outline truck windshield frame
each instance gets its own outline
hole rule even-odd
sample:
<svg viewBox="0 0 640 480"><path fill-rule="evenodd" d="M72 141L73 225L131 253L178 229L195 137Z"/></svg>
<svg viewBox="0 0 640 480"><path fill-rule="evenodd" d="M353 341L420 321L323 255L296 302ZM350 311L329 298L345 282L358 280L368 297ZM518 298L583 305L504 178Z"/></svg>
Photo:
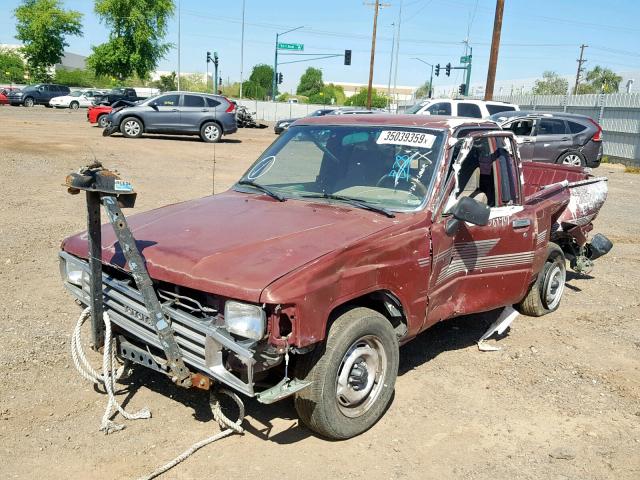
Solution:
<svg viewBox="0 0 640 480"><path fill-rule="evenodd" d="M367 204L395 212L414 212L424 209L432 194L434 181L441 166L446 150L447 130L441 129L396 125L353 125L349 124L325 125L302 125L292 127L274 142L245 173L234 187L236 191L251 193L256 191L242 186L240 182L250 181L261 184L285 198L312 201L322 200L331 201L332 196L348 197Z"/></svg>

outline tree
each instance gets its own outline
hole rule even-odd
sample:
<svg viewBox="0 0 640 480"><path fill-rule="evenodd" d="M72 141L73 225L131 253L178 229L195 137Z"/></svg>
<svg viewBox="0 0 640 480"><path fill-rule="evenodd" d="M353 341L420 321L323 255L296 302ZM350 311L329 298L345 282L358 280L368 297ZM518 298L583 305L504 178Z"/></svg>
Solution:
<svg viewBox="0 0 640 480"><path fill-rule="evenodd" d="M97 75L110 75L122 80L135 74L141 78L146 78L156 68L159 61L163 59L173 45L162 41L167 33L167 23L174 11L174 0L96 0L95 7L95 12L102 22L110 28L109 40L105 43L92 47L93 53L87 58L87 64L94 69Z"/></svg>
<svg viewBox="0 0 640 480"><path fill-rule="evenodd" d="M418 88L415 93L415 97L418 98L423 98L428 97L431 90L431 85L429 81L426 81L424 84L419 87Z"/></svg>
<svg viewBox="0 0 640 480"><path fill-rule="evenodd" d="M324 104L335 104L342 105L346 100L346 96L344 90L342 86L337 86L333 84L329 84L323 86L320 92L309 97L309 103Z"/></svg>
<svg viewBox="0 0 640 480"><path fill-rule="evenodd" d="M368 89L364 88L352 96L346 99L345 105L352 106L364 106L366 105ZM371 107L382 108L386 107L388 99L386 95L377 93L376 89L372 89L372 96Z"/></svg>
<svg viewBox="0 0 640 480"><path fill-rule="evenodd" d="M24 62L18 53L12 50L6 49L0 49L0 81L5 82L18 83L24 81L25 67Z"/></svg>
<svg viewBox="0 0 640 480"><path fill-rule="evenodd" d="M248 96L251 94L247 93L245 94L250 98L264 99L268 96L272 96L272 87L274 71L272 66L264 64L258 64L253 67L252 72L249 78L249 87L252 91L254 96ZM245 87L243 83L243 95L245 92ZM261 94L260 97L256 95Z"/></svg>
<svg viewBox="0 0 640 480"><path fill-rule="evenodd" d="M265 99L267 96L267 92L271 90L271 86L268 90L257 83L251 80L243 82L243 95L247 98L261 100Z"/></svg>
<svg viewBox="0 0 640 480"><path fill-rule="evenodd" d="M324 86L322 78L322 70L310 67L303 73L296 91L296 94L311 97L321 92Z"/></svg>
<svg viewBox="0 0 640 480"><path fill-rule="evenodd" d="M175 71L173 71L166 75L161 75L157 81L153 82L153 85L161 91L164 92L169 91L173 91L177 90L177 76Z"/></svg>
<svg viewBox="0 0 640 480"><path fill-rule="evenodd" d="M596 93L613 93L618 92L620 82L622 81L622 77L618 75L610 69L596 66L586 74L586 80L593 86Z"/></svg>
<svg viewBox="0 0 640 480"><path fill-rule="evenodd" d="M63 10L60 0L23 0L21 5L15 9L14 14L16 18L16 39L20 40L23 44L21 51L25 57L31 78L37 81L49 79L48 69L61 61L64 52L64 48L68 46L66 36L82 36L81 22L82 16L80 12L72 10Z"/></svg>
<svg viewBox="0 0 640 480"><path fill-rule="evenodd" d="M567 80L559 76L556 72L550 71L543 72L543 78L536 81L531 93L538 95L566 95L569 87Z"/></svg>

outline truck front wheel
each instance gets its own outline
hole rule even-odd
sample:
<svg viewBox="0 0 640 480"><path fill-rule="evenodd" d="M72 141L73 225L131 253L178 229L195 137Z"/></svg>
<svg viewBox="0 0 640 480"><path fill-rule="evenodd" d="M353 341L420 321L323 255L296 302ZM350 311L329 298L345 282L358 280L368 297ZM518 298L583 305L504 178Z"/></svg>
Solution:
<svg viewBox="0 0 640 480"><path fill-rule="evenodd" d="M383 415L392 397L399 364L399 345L392 325L382 314L368 308L356 307L339 316L330 327L325 344L301 359L296 366L296 377L313 383L295 395L295 407L303 423L312 430L323 436L333 439L347 439L362 433L375 424Z"/></svg>
<svg viewBox="0 0 640 480"><path fill-rule="evenodd" d="M566 280L566 262L564 254L560 247L554 243L550 242L547 248L547 258L536 280L531 286L527 294L521 302L516 305L516 309L522 314L535 317L539 317L552 312L558 309L564 291Z"/></svg>

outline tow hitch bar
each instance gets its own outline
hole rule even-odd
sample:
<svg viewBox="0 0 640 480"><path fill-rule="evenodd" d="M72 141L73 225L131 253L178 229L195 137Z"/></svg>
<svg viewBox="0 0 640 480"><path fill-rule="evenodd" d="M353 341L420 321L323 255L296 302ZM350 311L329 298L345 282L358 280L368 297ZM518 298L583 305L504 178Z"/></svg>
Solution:
<svg viewBox="0 0 640 480"><path fill-rule="evenodd" d="M114 231L135 282L143 297L144 303L149 313L149 317L159 339L166 357L170 376L177 385L187 388L192 387L192 375L184 363L171 326L161 307L143 258L138 249L135 240L121 209L134 207L136 195L130 182L121 179L116 173L104 168L100 162L95 162L67 176L65 183L70 194L79 194L81 190L86 191L88 244L89 252L89 285L93 348L96 349L104 343L101 227L100 206L104 206L107 216Z"/></svg>

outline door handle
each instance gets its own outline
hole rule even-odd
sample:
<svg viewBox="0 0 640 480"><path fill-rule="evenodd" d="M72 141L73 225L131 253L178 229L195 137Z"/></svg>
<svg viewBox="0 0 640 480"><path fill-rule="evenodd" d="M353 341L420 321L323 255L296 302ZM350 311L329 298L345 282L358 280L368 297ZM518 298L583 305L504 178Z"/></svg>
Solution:
<svg viewBox="0 0 640 480"><path fill-rule="evenodd" d="M571 139L568 137L564 137L560 140L563 141L567 141Z"/></svg>
<svg viewBox="0 0 640 480"><path fill-rule="evenodd" d="M523 139L522 142L525 143L532 143L532 140L530 139Z"/></svg>
<svg viewBox="0 0 640 480"><path fill-rule="evenodd" d="M204 109L204 108L199 111L203 112L208 112L208 109Z"/></svg>
<svg viewBox="0 0 640 480"><path fill-rule="evenodd" d="M173 112L177 112L180 110L176 109L172 109L169 111Z"/></svg>
<svg viewBox="0 0 640 480"><path fill-rule="evenodd" d="M531 224L531 223L530 219L517 219L512 221L512 228L515 229L528 228Z"/></svg>

